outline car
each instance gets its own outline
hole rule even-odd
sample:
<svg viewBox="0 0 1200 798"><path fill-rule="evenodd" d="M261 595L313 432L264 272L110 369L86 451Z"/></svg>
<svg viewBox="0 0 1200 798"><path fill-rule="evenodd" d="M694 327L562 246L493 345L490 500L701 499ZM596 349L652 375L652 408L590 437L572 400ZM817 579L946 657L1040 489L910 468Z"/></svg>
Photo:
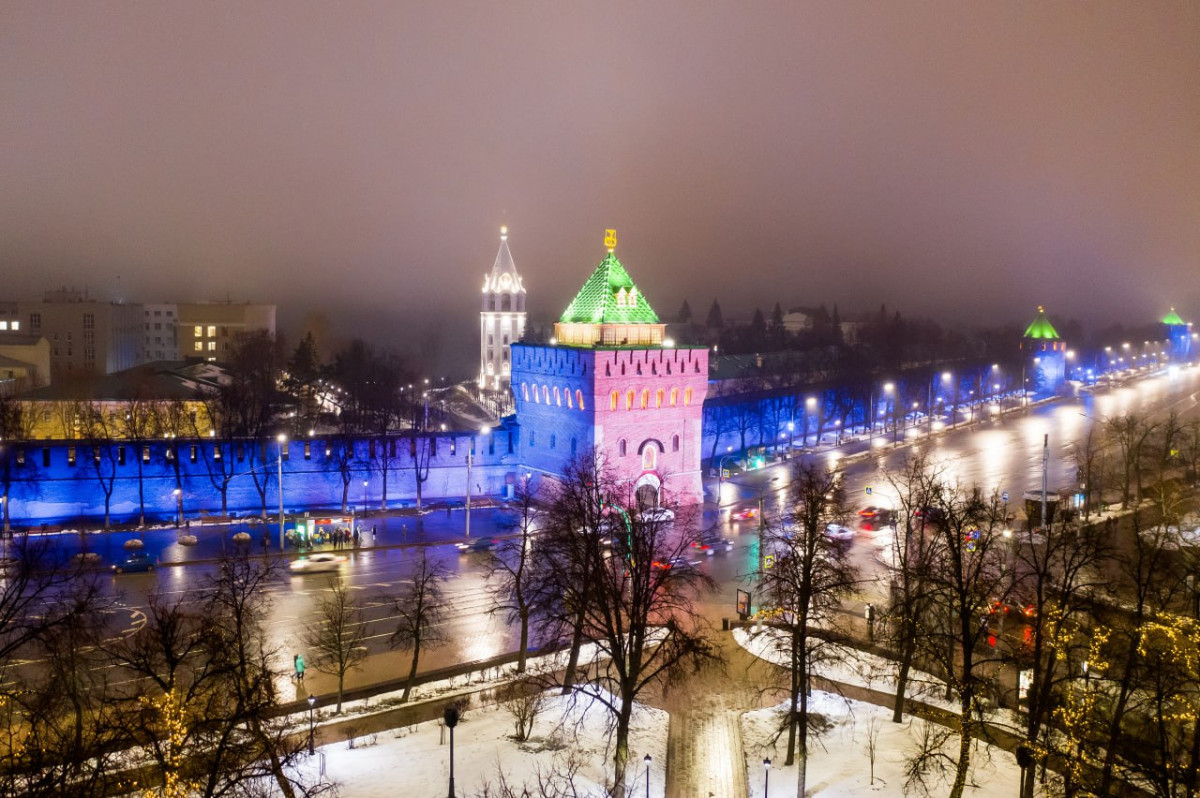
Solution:
<svg viewBox="0 0 1200 798"><path fill-rule="evenodd" d="M461 554L487 552L493 550L500 542L498 539L489 537L479 537L455 544Z"/></svg>
<svg viewBox="0 0 1200 798"><path fill-rule="evenodd" d="M1021 620L1030 620L1036 617L1037 613L1035 604L1012 598L1001 600L994 600L989 607L988 615L994 618L1012 617Z"/></svg>
<svg viewBox="0 0 1200 798"><path fill-rule="evenodd" d="M129 554L111 566L112 571L117 574L137 572L148 572L153 570L155 564L153 558L148 554L142 551L136 551Z"/></svg>
<svg viewBox="0 0 1200 798"><path fill-rule="evenodd" d="M306 558L297 559L289 563L289 570L295 574L319 573L336 571L348 560L347 556L324 552L312 554Z"/></svg>
<svg viewBox="0 0 1200 798"><path fill-rule="evenodd" d="M702 536L697 540L692 542L691 549L695 552L703 554L705 556L712 556L719 551L729 552L733 550L735 542L731 539L712 534L707 534Z"/></svg>
<svg viewBox="0 0 1200 798"><path fill-rule="evenodd" d="M855 537L854 531L848 527L836 523L832 523L826 526L825 534L832 540L839 543L849 543L853 541Z"/></svg>
<svg viewBox="0 0 1200 798"><path fill-rule="evenodd" d="M753 520L757 518L758 512L756 508L751 507L736 511L731 513L731 519L735 521L742 521Z"/></svg>
<svg viewBox="0 0 1200 798"><path fill-rule="evenodd" d="M659 506L645 509L640 512L640 516L643 521L650 522L669 522L675 520L675 513L669 508Z"/></svg>
<svg viewBox="0 0 1200 798"><path fill-rule="evenodd" d="M882 516L891 514L891 510L876 506L869 506L858 511L859 518L870 519L876 519Z"/></svg>

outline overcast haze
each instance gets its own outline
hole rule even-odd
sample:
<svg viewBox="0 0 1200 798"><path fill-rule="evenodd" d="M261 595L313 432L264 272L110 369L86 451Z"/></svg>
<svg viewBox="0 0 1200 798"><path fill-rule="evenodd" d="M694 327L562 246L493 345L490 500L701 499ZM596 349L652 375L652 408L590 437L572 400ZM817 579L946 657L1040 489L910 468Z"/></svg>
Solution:
<svg viewBox="0 0 1200 798"><path fill-rule="evenodd" d="M505 223L534 316L557 316L602 255L604 227L619 229L618 254L660 315L673 318L684 297L701 317L715 295L731 317L774 305L838 304L844 314L886 302L909 313L996 324L1027 319L1042 302L1055 318L1143 323L1175 305L1188 320L1200 316L1200 7L1197 3L482 3L280 3L3 3L0 24L0 257L7 298L27 298L60 283L130 300L226 298L276 302L289 333L313 310L324 311L335 329L403 346L436 314L449 329L442 343L442 364L474 367L479 289Z"/></svg>

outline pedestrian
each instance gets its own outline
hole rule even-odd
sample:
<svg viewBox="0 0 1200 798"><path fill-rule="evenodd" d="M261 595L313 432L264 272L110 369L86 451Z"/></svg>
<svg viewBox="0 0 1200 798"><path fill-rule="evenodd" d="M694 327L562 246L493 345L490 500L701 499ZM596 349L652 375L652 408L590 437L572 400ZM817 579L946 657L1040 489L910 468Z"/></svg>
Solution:
<svg viewBox="0 0 1200 798"><path fill-rule="evenodd" d="M359 531L357 527L355 527L353 533L353 547L357 549L359 547L360 539L360 535Z"/></svg>
<svg viewBox="0 0 1200 798"><path fill-rule="evenodd" d="M372 538L373 546L377 541L377 534L376 527L374 524L372 527Z"/></svg>
<svg viewBox="0 0 1200 798"><path fill-rule="evenodd" d="M295 677L297 681L301 683L304 681L304 677L306 665L303 656L297 653L294 657Z"/></svg>

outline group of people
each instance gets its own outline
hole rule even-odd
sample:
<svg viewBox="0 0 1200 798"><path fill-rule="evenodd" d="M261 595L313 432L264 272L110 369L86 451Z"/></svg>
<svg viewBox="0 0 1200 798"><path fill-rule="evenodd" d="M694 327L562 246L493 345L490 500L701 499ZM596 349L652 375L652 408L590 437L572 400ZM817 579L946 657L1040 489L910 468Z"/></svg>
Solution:
<svg viewBox="0 0 1200 798"><path fill-rule="evenodd" d="M354 527L344 526L328 528L318 527L311 536L306 534L303 527L287 531L285 538L290 545L297 546L308 546L332 544L335 549L358 548L362 542L363 534L356 524Z"/></svg>

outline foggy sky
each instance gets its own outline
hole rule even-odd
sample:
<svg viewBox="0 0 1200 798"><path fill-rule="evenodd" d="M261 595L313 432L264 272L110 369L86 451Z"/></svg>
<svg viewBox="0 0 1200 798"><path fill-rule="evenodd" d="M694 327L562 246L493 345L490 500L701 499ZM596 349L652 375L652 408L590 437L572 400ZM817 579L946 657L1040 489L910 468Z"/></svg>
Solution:
<svg viewBox="0 0 1200 798"><path fill-rule="evenodd" d="M579 3L23 2L0 3L0 299L33 297L60 283L127 300L225 299L276 302L283 325L294 333L311 310L323 311L335 329L407 347L439 320L444 365L475 367L479 290L504 225L535 316L556 317L603 255L603 228L619 230L618 255L660 315L673 318L685 296L698 316L719 296L726 316L748 315L755 306L838 304L843 315L886 304L953 323L1027 321L1041 302L1056 319L1141 324L1176 306L1185 319L1200 318L1200 3L1115 3Z"/></svg>

